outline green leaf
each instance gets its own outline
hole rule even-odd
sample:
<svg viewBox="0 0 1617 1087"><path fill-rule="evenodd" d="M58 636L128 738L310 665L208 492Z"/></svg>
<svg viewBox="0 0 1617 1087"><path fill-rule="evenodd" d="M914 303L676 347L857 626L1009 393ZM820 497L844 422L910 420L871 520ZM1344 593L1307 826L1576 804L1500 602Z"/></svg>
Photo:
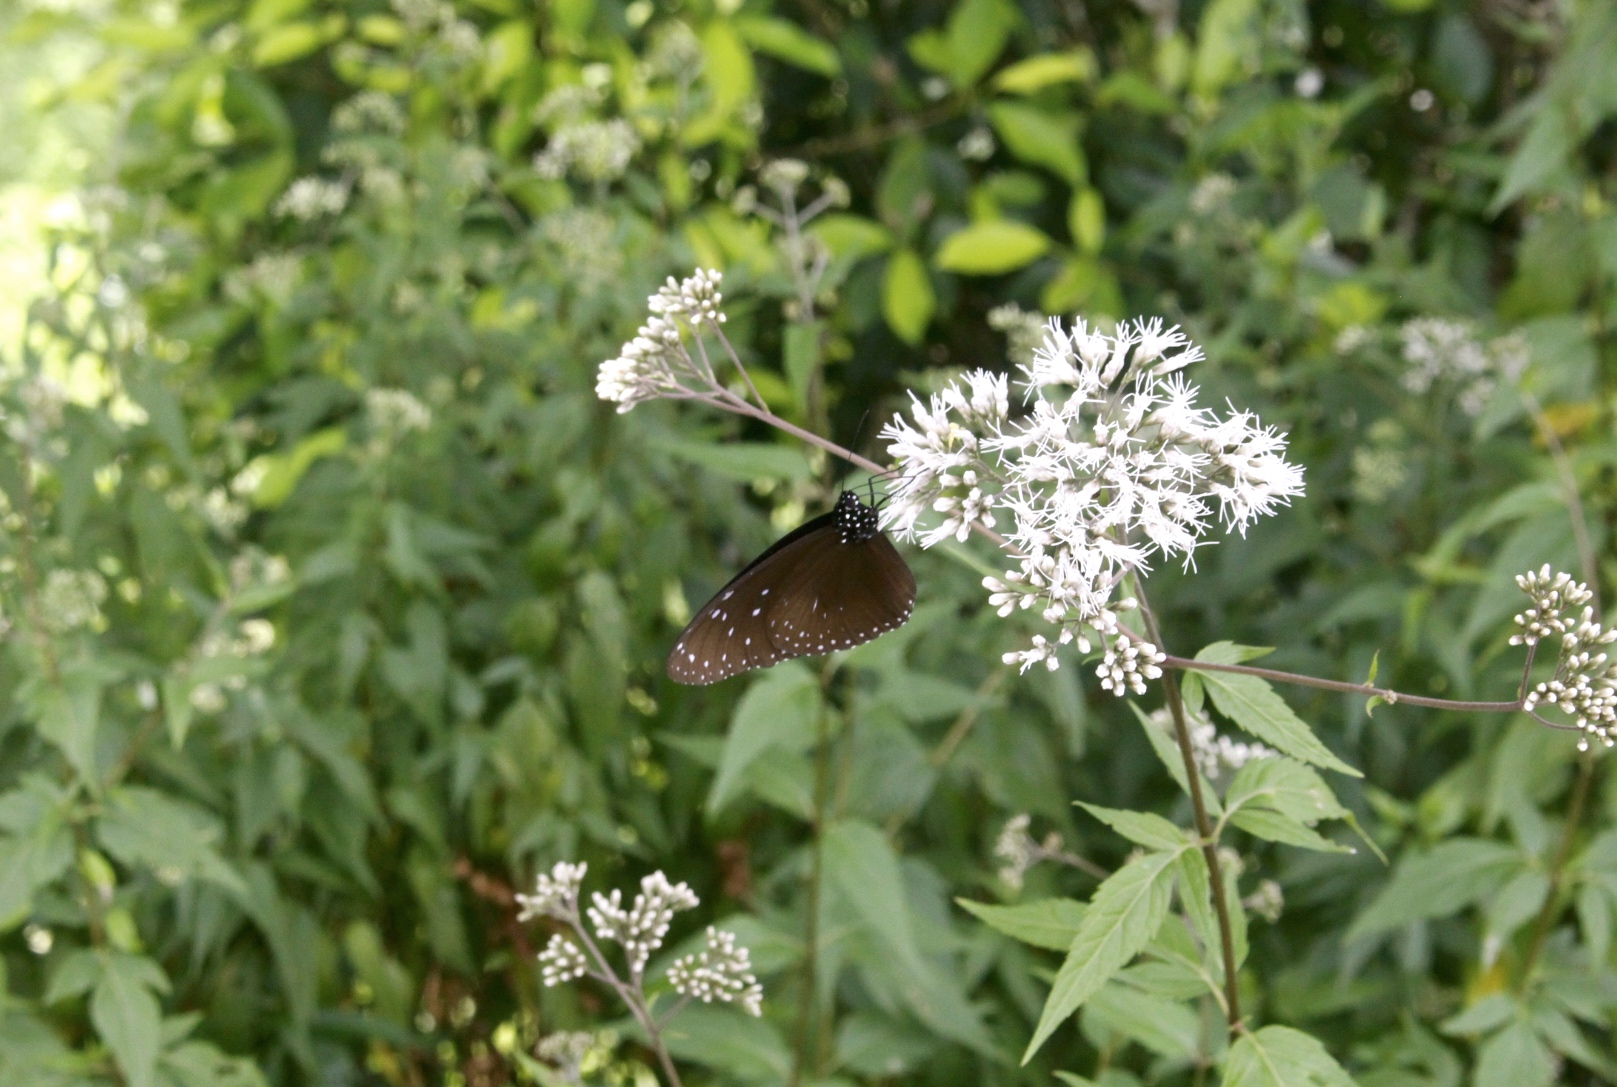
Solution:
<svg viewBox="0 0 1617 1087"><path fill-rule="evenodd" d="M1285 1026L1267 1026L1255 1032L1242 1034L1231 1048L1225 1065L1222 1087L1355 1087L1354 1081L1317 1039L1303 1032Z"/></svg>
<svg viewBox="0 0 1617 1087"><path fill-rule="evenodd" d="M1002 52L1012 30L1020 20L1018 9L1006 0L959 0L949 18L943 37L945 66L937 69L961 89L975 85Z"/></svg>
<svg viewBox="0 0 1617 1087"><path fill-rule="evenodd" d="M126 865L148 868L163 879L193 877L209 881L238 894L246 894L246 886L239 874L215 851L222 832L217 820L202 809L144 786L121 786L110 793L95 826L97 839L112 856Z"/></svg>
<svg viewBox="0 0 1617 1087"><path fill-rule="evenodd" d="M745 1080L760 1082L783 1082L791 1071L791 1052L777 1028L767 1020L749 1017L737 1010L697 1005L686 1009L677 1016L663 1034L670 1054L683 1060L722 1070Z"/></svg>
<svg viewBox="0 0 1617 1087"><path fill-rule="evenodd" d="M87 669L63 671L59 682L38 688L33 695L33 710L37 717L36 728L40 736L58 748L81 779L94 787L99 778L96 766L96 743L101 709L102 675Z"/></svg>
<svg viewBox="0 0 1617 1087"><path fill-rule="evenodd" d="M732 480L749 483L761 479L807 480L811 474L810 466L799 447L767 442L731 442L719 445L664 435L648 438L647 444L653 448Z"/></svg>
<svg viewBox="0 0 1617 1087"><path fill-rule="evenodd" d="M1201 679L1216 708L1240 727L1281 752L1310 763L1355 777L1362 777L1361 773L1338 758L1324 745L1263 678L1254 676L1208 670L1201 672ZM1197 655L1199 660L1209 659L1210 646Z"/></svg>
<svg viewBox="0 0 1617 1087"><path fill-rule="evenodd" d="M1547 1087L1555 1081L1557 1063L1553 1054L1527 1022L1517 1021L1487 1040L1479 1049L1473 1083L1475 1087Z"/></svg>
<svg viewBox="0 0 1617 1087"><path fill-rule="evenodd" d="M833 46L786 20L765 16L744 16L735 19L734 24L741 37L755 49L800 68L831 78L838 76L842 70L841 59Z"/></svg>
<svg viewBox="0 0 1617 1087"><path fill-rule="evenodd" d="M708 23L700 35L707 62L703 70L714 97L713 114L723 118L752 97L756 90L756 77L752 58L735 26L725 19L714 19Z"/></svg>
<svg viewBox="0 0 1617 1087"><path fill-rule="evenodd" d="M1025 103L1002 101L989 106L989 115L993 125L1012 154L1025 162L1046 167L1072 185L1078 185L1086 175L1086 163L1078 137L1080 122L1077 114L1069 111L1050 113Z"/></svg>
<svg viewBox="0 0 1617 1087"><path fill-rule="evenodd" d="M819 216L807 229L807 233L823 242L837 259L853 262L890 250L894 243L892 231L881 223L858 215L836 213Z"/></svg>
<svg viewBox="0 0 1617 1087"><path fill-rule="evenodd" d="M790 661L765 673L747 689L732 718L720 764L708 797L707 812L715 815L738 793L745 770L771 747L799 753L813 745L823 707L818 680L808 668Z"/></svg>
<svg viewBox="0 0 1617 1087"><path fill-rule="evenodd" d="M1022 1062L1024 1066L1056 1029L1145 946L1162 923L1170 903L1176 861L1187 846L1171 852L1150 853L1130 861L1100 885L1084 917L1050 993Z"/></svg>
<svg viewBox="0 0 1617 1087"><path fill-rule="evenodd" d="M1015 94L1031 95L1049 86L1065 82L1088 83L1094 78L1098 70L1094 54L1088 50L1081 48L1065 52L1040 54L1015 63L997 73L992 82L996 89Z"/></svg>
<svg viewBox="0 0 1617 1087"><path fill-rule="evenodd" d="M1311 826L1323 819L1344 818L1350 814L1339 802L1321 776L1306 765L1283 756L1250 760L1237 771L1226 793L1225 806L1230 813L1247 806L1264 807Z"/></svg>
<svg viewBox="0 0 1617 1087"><path fill-rule="evenodd" d="M151 991L155 987L166 992L167 982L159 968L151 960L118 953L105 955L102 971L91 995L90 1019L97 1033L111 1052L128 1087L153 1087L159 1046L161 1010ZM162 986L154 986L154 980L162 980Z"/></svg>
<svg viewBox="0 0 1617 1087"><path fill-rule="evenodd" d="M882 313L889 327L904 341L913 345L921 341L935 309L936 297L924 262L912 249L904 248L892 254L887 263L882 284Z"/></svg>
<svg viewBox="0 0 1617 1087"><path fill-rule="evenodd" d="M1400 858L1389 883L1349 928L1343 940L1351 941L1400 927L1413 921L1447 916L1488 896L1525 865L1524 859L1515 849L1502 843L1474 838L1456 838L1441 843L1429 851L1411 851Z"/></svg>
<svg viewBox="0 0 1617 1087"><path fill-rule="evenodd" d="M1168 732L1158 726L1131 700L1129 704L1159 760L1187 797L1190 791L1183 758L1175 740ZM1210 814L1216 819L1221 815L1222 808L1217 795L1207 778L1197 771L1202 796Z"/></svg>
<svg viewBox="0 0 1617 1087"><path fill-rule="evenodd" d="M999 219L975 223L949 236L937 252L933 262L941 269L971 275L998 275L1021 268L1042 256L1051 247L1050 239L1036 228L1014 220Z"/></svg>
<svg viewBox="0 0 1617 1087"><path fill-rule="evenodd" d="M103 973L104 955L88 948L80 948L69 952L58 961L51 970L49 981L42 1000L48 1005L88 993L94 988Z"/></svg>
<svg viewBox="0 0 1617 1087"><path fill-rule="evenodd" d="M1323 852L1354 853L1353 849L1325 837L1304 823L1281 813L1270 810L1250 808L1233 814L1229 821L1235 826L1261 839Z"/></svg>
<svg viewBox="0 0 1617 1087"><path fill-rule="evenodd" d="M1146 812L1138 812L1100 807L1079 801L1077 805L1131 841L1152 850L1175 850L1193 843L1188 832L1160 816Z"/></svg>
<svg viewBox="0 0 1617 1087"><path fill-rule="evenodd" d="M1184 1004L1146 993L1136 988L1113 981L1101 987L1087 1003L1084 1013L1104 1023L1111 1030L1135 1041L1156 1053L1173 1060L1192 1061L1198 1056L1201 1046L1201 1021L1196 1012Z"/></svg>
<svg viewBox="0 0 1617 1087"><path fill-rule="evenodd" d="M994 929L1024 943L1043 948L1065 951L1071 946L1087 909L1084 904L1070 899L1047 899L1010 906L993 905L957 898L956 903Z"/></svg>

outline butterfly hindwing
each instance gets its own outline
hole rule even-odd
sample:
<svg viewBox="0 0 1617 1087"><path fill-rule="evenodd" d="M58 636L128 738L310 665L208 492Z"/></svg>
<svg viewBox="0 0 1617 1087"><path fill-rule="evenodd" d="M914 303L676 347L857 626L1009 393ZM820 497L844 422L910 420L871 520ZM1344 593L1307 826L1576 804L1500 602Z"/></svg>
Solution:
<svg viewBox="0 0 1617 1087"><path fill-rule="evenodd" d="M852 648L906 623L913 609L916 588L913 576L887 537L877 534L869 539L851 543L837 542L812 554L790 571L768 612L771 640L793 656L814 655Z"/></svg>

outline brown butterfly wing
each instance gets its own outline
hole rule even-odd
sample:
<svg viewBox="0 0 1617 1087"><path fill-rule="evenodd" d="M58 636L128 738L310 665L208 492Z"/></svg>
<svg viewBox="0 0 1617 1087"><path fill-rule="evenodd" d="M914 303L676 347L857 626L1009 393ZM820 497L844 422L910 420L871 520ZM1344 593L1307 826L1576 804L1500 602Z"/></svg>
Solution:
<svg viewBox="0 0 1617 1087"><path fill-rule="evenodd" d="M867 539L844 544L840 539L818 548L786 572L775 599L766 610L771 640L790 657L823 654L860 645L904 624L912 613L917 589L912 573L887 537L879 533Z"/></svg>

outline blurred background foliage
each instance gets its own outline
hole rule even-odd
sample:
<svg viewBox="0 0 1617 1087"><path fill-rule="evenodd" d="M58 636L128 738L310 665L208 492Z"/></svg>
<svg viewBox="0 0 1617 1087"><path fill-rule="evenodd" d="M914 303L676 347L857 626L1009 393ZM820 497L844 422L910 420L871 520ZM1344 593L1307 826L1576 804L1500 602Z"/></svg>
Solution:
<svg viewBox="0 0 1617 1087"><path fill-rule="evenodd" d="M1004 939L951 904L1090 894L1093 877L1054 863L1005 881L995 839L1013 815L1107 869L1129 848L1071 801L1188 815L1138 721L1076 666L1017 677L997 662L1021 635L985 608L977 545L912 555L922 602L908 627L829 664L792 665L706 690L670 686L660 662L689 611L753 553L833 497L840 469L772 432L663 403L620 417L593 398L594 370L640 322L648 291L697 265L724 268L733 338L776 412L876 455L879 421L963 366L1007 369L1027 314L1161 315L1205 344L1204 389L1283 426L1308 473L1306 501L1151 582L1173 652L1221 639L1278 647L1265 664L1330 676L1455 697L1512 698L1521 660L1506 644L1517 573L1546 561L1616 589L1612 308L1617 295L1617 4L1609 0L1031 0L633 0L16 0L0 9L0 357L3 361L0 719L0 1082L35 1085L504 1084L543 1080L532 1046L554 1030L607 1028L587 1066L593 1082L646 1082L645 1055L615 1008L587 991L543 989L511 896L556 859L588 859L593 890L664 868L750 945L767 993L762 1021L696 1008L674 1042L694 1084L958 1084L1212 1082L1224 1042L1216 1009L1125 976L1019 1069L1057 956ZM1617 788L1567 737L1520 720L1446 714L1290 689L1290 702L1365 779L1335 784L1386 854L1313 853L1238 835L1241 894L1256 895L1243 983L1252 1018L1314 1033L1364 1087L1518 1087L1612 1081ZM760 168L782 157L808 163L802 195L837 202L799 238L758 215ZM792 246L825 263L817 288L793 279ZM1571 478L1589 516L1581 540L1566 495Z"/></svg>

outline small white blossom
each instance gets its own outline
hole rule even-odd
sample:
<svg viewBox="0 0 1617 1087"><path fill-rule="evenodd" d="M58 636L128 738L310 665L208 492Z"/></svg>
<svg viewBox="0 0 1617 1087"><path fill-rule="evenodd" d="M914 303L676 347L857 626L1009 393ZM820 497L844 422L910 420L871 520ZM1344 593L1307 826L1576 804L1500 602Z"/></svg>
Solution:
<svg viewBox="0 0 1617 1087"><path fill-rule="evenodd" d="M1187 723L1194 761L1203 776L1213 783L1220 783L1249 762L1276 756L1277 752L1261 743L1236 741L1219 732L1205 711L1195 712L1187 710ZM1150 717L1153 725L1172 735L1174 728L1170 711L1165 707L1153 711Z"/></svg>
<svg viewBox="0 0 1617 1087"><path fill-rule="evenodd" d="M1242 906L1271 923L1278 921L1284 909L1284 896L1282 887L1275 880L1265 879L1260 881L1254 893L1242 899Z"/></svg>
<svg viewBox="0 0 1617 1087"><path fill-rule="evenodd" d="M1191 193L1189 200L1190 209L1197 215L1206 215L1228 204L1237 192L1237 184L1234 178L1225 173L1214 173L1201 178Z"/></svg>
<svg viewBox="0 0 1617 1087"><path fill-rule="evenodd" d="M348 186L344 183L323 178L310 176L297 179L288 188L275 205L275 214L305 222L309 222L321 217L339 214L347 204L349 193Z"/></svg>
<svg viewBox="0 0 1617 1087"><path fill-rule="evenodd" d="M1609 748L1617 745L1617 664L1603 648L1617 640L1617 629L1604 629L1587 603L1594 598L1588 587L1563 572L1553 573L1547 563L1537 572L1518 576L1517 583L1534 601L1534 607L1514 617L1520 632L1511 638L1511 643L1533 645L1558 635L1561 641L1555 673L1526 694L1523 708L1532 713L1541 705L1553 706L1574 719L1574 725L1580 732L1578 750L1588 751L1592 739ZM1574 608L1581 608L1575 619L1568 614Z"/></svg>
<svg viewBox="0 0 1617 1087"><path fill-rule="evenodd" d="M552 935L546 947L537 957L541 967L541 981L548 988L577 979L588 972L588 964L584 954L571 940L558 933Z"/></svg>
<svg viewBox="0 0 1617 1087"><path fill-rule="evenodd" d="M579 180L594 183L614 180L623 175L641 144L639 136L629 123L621 118L604 121L582 121L561 126L551 137L545 148L534 158L534 170L543 178L557 180L570 173Z"/></svg>
<svg viewBox="0 0 1617 1087"><path fill-rule="evenodd" d="M595 1038L591 1033L574 1031L553 1033L541 1039L536 1045L535 1054L538 1058L556 1065L563 1081L570 1083L582 1083L582 1067L595 1043Z"/></svg>
<svg viewBox="0 0 1617 1087"><path fill-rule="evenodd" d="M104 623L101 607L108 595L108 588L102 576L94 571L55 569L47 574L39 596L39 608L43 624L51 631L61 633L80 628L98 628Z"/></svg>
<svg viewBox="0 0 1617 1087"><path fill-rule="evenodd" d="M641 890L628 910L623 909L621 892L615 889L608 895L594 893L587 914L598 938L615 941L623 947L633 976L639 977L650 955L662 946L675 912L695 908L700 902L686 883L670 884L663 872L657 871L641 879Z"/></svg>
<svg viewBox="0 0 1617 1087"><path fill-rule="evenodd" d="M377 132L392 135L402 134L406 119L404 111L393 96L377 90L366 90L339 104L332 113L332 127L335 131L347 134Z"/></svg>
<svg viewBox="0 0 1617 1087"><path fill-rule="evenodd" d="M1406 368L1400 379L1408 392L1424 394L1441 384L1453 392L1457 403L1468 416L1478 416L1492 395L1500 377L1510 384L1519 380L1531 357L1525 339L1514 334L1483 343L1472 322L1424 316L1405 323L1400 330L1401 352Z"/></svg>
<svg viewBox="0 0 1617 1087"><path fill-rule="evenodd" d="M956 151L962 158L973 161L984 161L992 157L996 149L996 142L990 130L982 126L977 126L971 130L957 142Z"/></svg>
<svg viewBox="0 0 1617 1087"><path fill-rule="evenodd" d="M1244 410L1223 417L1196 405L1198 390L1178 372L1203 358L1200 348L1159 321L1136 321L1108 334L1079 320L1070 329L1052 319L1030 361L1022 364L1030 412L1011 420L1004 376L976 370L923 403L912 397L911 422L898 415L881 433L899 470L883 525L927 548L951 536L962 540L974 524L994 528L997 514L1007 514L1013 527L1004 535L1020 566L983 582L1001 615L1037 606L1043 619L1062 629L1060 640L1036 639L1031 648L1005 657L1008 663L1055 665L1054 646L1075 640L1081 653L1092 650L1086 629L1110 644L1100 670L1103 688L1123 694L1160 675L1161 653L1118 633L1117 613L1135 605L1114 597L1124 576L1147 572L1155 555L1193 557L1215 514L1227 529L1241 530L1302 492L1302 470L1285 460L1285 439ZM935 527L922 528L922 518L944 514Z"/></svg>
<svg viewBox="0 0 1617 1087"><path fill-rule="evenodd" d="M727 1003L734 1002L750 1015L760 1017L762 989L751 970L749 949L737 945L734 933L709 926L706 932L706 950L676 960L669 968L667 974L671 986L680 994L709 1003L715 1000Z"/></svg>
<svg viewBox="0 0 1617 1087"><path fill-rule="evenodd" d="M366 390L364 398L366 413L371 427L381 434L390 437L428 429L432 421L431 410L407 390L377 387Z"/></svg>
<svg viewBox="0 0 1617 1087"><path fill-rule="evenodd" d="M577 916L580 889L588 866L584 863L557 862L549 872L537 875L535 892L531 895L517 894L516 898L522 909L517 919L524 922L540 915L564 920Z"/></svg>
<svg viewBox="0 0 1617 1087"><path fill-rule="evenodd" d="M722 272L700 269L679 283L671 277L647 303L652 314L615 358L603 362L599 368L596 390L598 398L619 404L619 413L629 411L640 402L661 397L686 397L715 386L717 382L698 341L704 326L715 328L725 322L720 289ZM698 353L693 356L686 346L686 333L698 342Z"/></svg>

